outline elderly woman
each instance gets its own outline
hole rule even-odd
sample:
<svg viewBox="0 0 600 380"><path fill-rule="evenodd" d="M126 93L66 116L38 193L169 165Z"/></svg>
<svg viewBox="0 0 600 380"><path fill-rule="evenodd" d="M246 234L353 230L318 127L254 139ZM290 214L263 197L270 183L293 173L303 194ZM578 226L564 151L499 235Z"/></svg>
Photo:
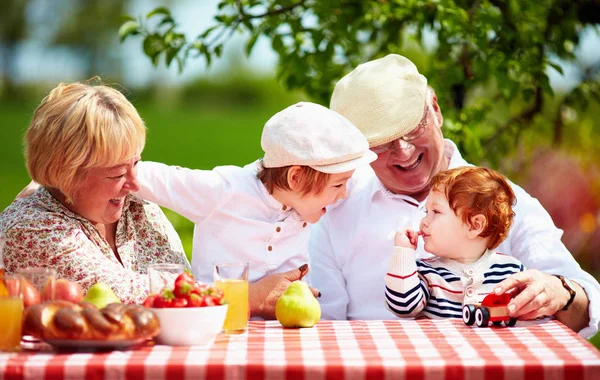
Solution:
<svg viewBox="0 0 600 380"><path fill-rule="evenodd" d="M77 83L67 84L61 83L45 98L36 110L25 137L27 168L32 179L42 186L32 195L14 202L0 214L0 231L5 234L4 260L7 272L14 272L24 267L41 266L55 269L58 277L78 282L85 290L97 282L106 282L123 302L142 302L147 295L149 289L147 271L148 264L165 262L185 264L189 268L179 237L159 207L129 194L139 189L135 168L145 144L145 126L134 107L120 92L108 87Z"/></svg>

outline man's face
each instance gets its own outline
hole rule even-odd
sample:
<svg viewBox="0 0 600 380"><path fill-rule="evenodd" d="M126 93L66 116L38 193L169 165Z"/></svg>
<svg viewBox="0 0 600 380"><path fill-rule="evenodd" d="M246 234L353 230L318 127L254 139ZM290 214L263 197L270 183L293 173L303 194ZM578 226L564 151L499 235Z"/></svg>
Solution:
<svg viewBox="0 0 600 380"><path fill-rule="evenodd" d="M444 142L441 127L442 117L435 97L430 111L424 113L427 125L423 134L419 137L409 142L400 139L395 142L393 148L378 154L378 159L370 164L380 180L387 189L396 194L408 195L420 201L426 198L429 191L430 181L435 174L446 168L447 164L444 158Z"/></svg>

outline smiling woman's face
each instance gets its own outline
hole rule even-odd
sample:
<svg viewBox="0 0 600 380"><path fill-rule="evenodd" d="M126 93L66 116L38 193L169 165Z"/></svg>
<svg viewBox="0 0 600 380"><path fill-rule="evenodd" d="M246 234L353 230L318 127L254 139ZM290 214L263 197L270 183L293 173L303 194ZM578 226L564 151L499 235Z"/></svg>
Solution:
<svg viewBox="0 0 600 380"><path fill-rule="evenodd" d="M132 192L139 191L139 183L137 179L137 162L141 159L138 154L130 159L115 166L109 167L102 167L92 168L88 170L84 178L77 188L76 193L71 203L65 204L69 209L75 213L89 220L95 224L109 224L117 222L120 218L123 210L124 202L125 197Z"/></svg>

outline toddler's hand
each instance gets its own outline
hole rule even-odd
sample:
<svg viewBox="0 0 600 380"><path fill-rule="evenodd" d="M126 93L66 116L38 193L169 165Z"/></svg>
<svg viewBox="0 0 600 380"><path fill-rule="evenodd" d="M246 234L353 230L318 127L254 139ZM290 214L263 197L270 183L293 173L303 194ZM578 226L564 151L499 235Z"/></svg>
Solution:
<svg viewBox="0 0 600 380"><path fill-rule="evenodd" d="M395 235L394 241L394 245L400 247L415 249L417 248L418 238L419 234L411 229L408 228L401 231L397 231Z"/></svg>

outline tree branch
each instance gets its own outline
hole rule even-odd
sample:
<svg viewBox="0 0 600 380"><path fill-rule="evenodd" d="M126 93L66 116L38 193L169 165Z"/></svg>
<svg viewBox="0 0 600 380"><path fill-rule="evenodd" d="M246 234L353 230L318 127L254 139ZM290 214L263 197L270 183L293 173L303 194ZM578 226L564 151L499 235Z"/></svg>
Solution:
<svg viewBox="0 0 600 380"><path fill-rule="evenodd" d="M297 7L305 4L306 0L302 0L297 3L289 5L290 6L280 8L275 10L269 10L262 14L253 15L242 12L241 5L238 1L238 5L240 6L240 21L244 21L252 19L263 18L269 16L274 16L282 14L292 10Z"/></svg>

